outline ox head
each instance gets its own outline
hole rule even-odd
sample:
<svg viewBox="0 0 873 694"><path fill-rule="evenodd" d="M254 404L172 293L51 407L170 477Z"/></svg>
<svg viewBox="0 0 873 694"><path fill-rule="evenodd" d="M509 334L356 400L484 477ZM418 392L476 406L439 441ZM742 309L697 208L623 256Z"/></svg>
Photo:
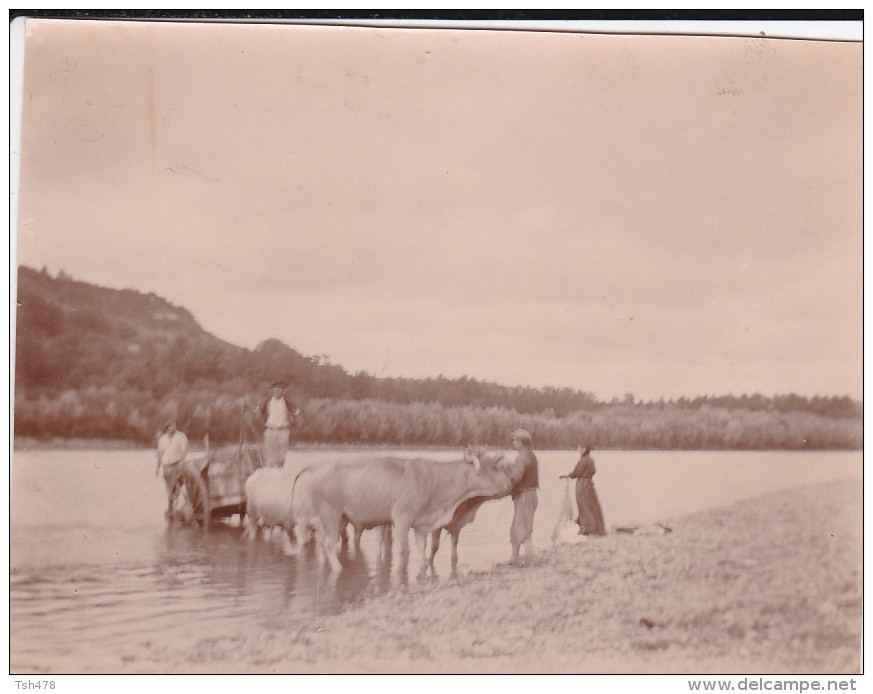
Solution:
<svg viewBox="0 0 873 694"><path fill-rule="evenodd" d="M464 461L475 468L469 483L478 491L472 496L479 496L487 498L498 498L509 493L513 486L521 477L524 471L524 464L519 465L516 456L499 451L489 451L484 447L467 447L464 452Z"/></svg>
<svg viewBox="0 0 873 694"><path fill-rule="evenodd" d="M467 446L464 450L464 461L469 464L473 465L477 472L481 471L483 465L493 470L499 469L504 460L504 454L501 452L489 452L486 446Z"/></svg>

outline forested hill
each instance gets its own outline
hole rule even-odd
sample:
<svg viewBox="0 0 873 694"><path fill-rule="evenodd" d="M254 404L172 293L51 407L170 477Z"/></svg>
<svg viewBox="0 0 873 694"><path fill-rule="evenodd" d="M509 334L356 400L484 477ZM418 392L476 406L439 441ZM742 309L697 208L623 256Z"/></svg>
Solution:
<svg viewBox="0 0 873 694"><path fill-rule="evenodd" d="M331 380L322 376L327 372L348 376L338 367L323 367L276 341L267 341L253 352L222 341L201 328L189 311L153 294L145 294L131 290L114 290L72 280L62 274L58 278L20 266L18 280L16 391L27 393L110 387L120 391L139 390L159 399L182 387L211 384L227 384L234 393L258 387L264 379L297 376L307 383Z"/></svg>
<svg viewBox="0 0 873 694"><path fill-rule="evenodd" d="M473 441L502 443L506 428L525 424L535 430L543 444L561 446L595 437L600 445L651 447L779 448L784 447L860 447L860 405L849 398L745 395L639 403L630 394L618 402L603 403L584 390L503 386L466 377L418 379L379 378L364 372L351 374L322 355L307 357L277 340L267 340L251 351L228 343L204 331L190 312L154 294L109 289L21 266L18 272L15 416L15 435L43 437L103 437L151 441L161 420L174 416L192 437L209 433L214 440L238 438L243 404L254 405L272 380L285 379L307 414L299 425L298 438L309 441L452 445ZM721 435L712 413L726 418Z"/></svg>
<svg viewBox="0 0 873 694"><path fill-rule="evenodd" d="M592 394L568 389L511 388L467 378L453 379L442 378L424 379L378 378L363 372L352 375L323 355L307 357L275 339L266 340L251 351L225 342L202 330L190 312L154 294L108 289L20 266L18 291L16 388L28 392L37 389L75 389L107 386L145 390L160 399L182 386L225 385L236 395L260 389L273 380L286 379L297 396L358 399L371 398L401 402L439 402L445 405L508 406L523 412L537 412L551 408L560 414L598 405Z"/></svg>

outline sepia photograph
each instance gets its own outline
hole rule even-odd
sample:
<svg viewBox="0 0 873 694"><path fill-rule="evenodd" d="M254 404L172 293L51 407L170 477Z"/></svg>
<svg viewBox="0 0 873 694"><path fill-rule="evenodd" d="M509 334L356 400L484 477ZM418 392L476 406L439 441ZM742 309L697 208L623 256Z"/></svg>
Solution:
<svg viewBox="0 0 873 694"><path fill-rule="evenodd" d="M9 669L21 682L61 675L688 675L686 691L714 676L810 677L843 690L863 671L863 22L754 23L739 30L653 23L293 22L20 17L14 21L12 90L11 405L9 544Z"/></svg>

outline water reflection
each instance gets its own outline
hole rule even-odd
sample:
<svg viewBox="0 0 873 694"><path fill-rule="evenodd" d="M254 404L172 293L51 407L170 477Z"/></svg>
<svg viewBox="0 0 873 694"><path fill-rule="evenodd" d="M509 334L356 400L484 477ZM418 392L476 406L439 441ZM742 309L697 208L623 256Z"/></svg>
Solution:
<svg viewBox="0 0 873 694"><path fill-rule="evenodd" d="M89 653L117 653L119 658L134 655L156 642L180 646L256 624L267 630L317 629L324 616L409 583L409 572L403 562L395 561L391 551L384 551L377 532L366 533L359 548L347 548L340 553L341 572L335 572L319 561L314 544L301 544L293 555L286 555L277 541L246 541L241 529L216 526L208 531L171 524L154 535L153 561L105 570L95 565L44 568L38 575L16 575L11 596L14 667L32 667L62 655L87 661ZM419 580L436 581L435 574Z"/></svg>
<svg viewBox="0 0 873 694"><path fill-rule="evenodd" d="M356 550L345 550L340 553L340 560L342 568L335 581L336 599L339 605L359 601L367 595L371 574L371 567L367 559L366 552L360 548Z"/></svg>
<svg viewBox="0 0 873 694"><path fill-rule="evenodd" d="M392 584L392 560L390 552L382 553L377 537L365 537L359 548L347 547L341 551L339 557L342 569L339 573L331 571L318 558L314 542L301 542L290 556L283 551L282 544L274 537L265 539L263 534L253 541L247 541L240 529L215 526L208 532L171 524L161 536L156 553L157 590L176 590L182 582L205 585L210 592L229 596L274 595L281 586L281 600L277 603L291 609L298 615L307 611L305 605L319 599L319 612L338 612L346 605L389 590ZM396 580L402 583L404 579L397 575Z"/></svg>

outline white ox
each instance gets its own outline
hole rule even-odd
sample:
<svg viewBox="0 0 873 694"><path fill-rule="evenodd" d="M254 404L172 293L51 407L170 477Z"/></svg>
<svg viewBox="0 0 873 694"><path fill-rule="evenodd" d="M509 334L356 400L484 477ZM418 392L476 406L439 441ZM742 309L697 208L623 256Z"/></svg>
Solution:
<svg viewBox="0 0 873 694"><path fill-rule="evenodd" d="M291 543L295 542L295 525L303 521L308 524L311 514L307 505L306 482L298 483L298 471L286 468L267 467L256 470L247 480L245 485L246 501L246 516L245 520L246 536L249 540L254 540L259 529L282 527ZM298 492L295 497L295 485Z"/></svg>

